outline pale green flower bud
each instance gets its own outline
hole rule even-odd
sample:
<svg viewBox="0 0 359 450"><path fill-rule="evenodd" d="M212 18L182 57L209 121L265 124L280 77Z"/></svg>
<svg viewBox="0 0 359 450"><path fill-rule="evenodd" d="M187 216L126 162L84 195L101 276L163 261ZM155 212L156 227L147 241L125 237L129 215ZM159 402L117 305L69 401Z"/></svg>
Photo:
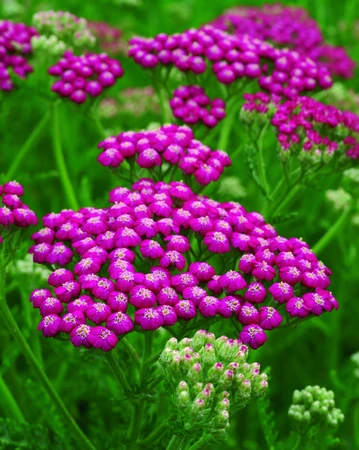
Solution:
<svg viewBox="0 0 359 450"><path fill-rule="evenodd" d="M204 330L198 330L193 337L191 341L192 341L192 345L195 350L198 351L207 343L207 332Z"/></svg>

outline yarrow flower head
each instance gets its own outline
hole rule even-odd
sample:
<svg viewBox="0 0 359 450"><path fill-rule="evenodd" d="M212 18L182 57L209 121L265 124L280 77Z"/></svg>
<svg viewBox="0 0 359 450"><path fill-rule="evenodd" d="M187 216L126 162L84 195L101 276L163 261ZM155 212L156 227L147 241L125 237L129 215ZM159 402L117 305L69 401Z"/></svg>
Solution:
<svg viewBox="0 0 359 450"><path fill-rule="evenodd" d="M102 51L114 55L121 54L125 56L127 54L128 46L127 41L123 38L123 34L121 30L115 27L110 26L107 22L88 21L88 27L91 31L92 34L96 36L99 45Z"/></svg>
<svg viewBox="0 0 359 450"><path fill-rule="evenodd" d="M147 69L153 69L160 65L170 67L174 66L183 73L191 72L197 75L205 72L209 64L219 84L230 85L240 80L257 80L259 87L272 93L282 95L288 98L294 98L304 91L311 91L317 88L326 89L332 86L332 78L327 68L321 67L311 59L290 49L278 49L268 42L246 35L233 36L220 29L210 25L206 25L198 29L190 29L180 34L168 35L162 33L153 38L134 37L130 41L129 56L133 58L136 63Z"/></svg>
<svg viewBox="0 0 359 450"><path fill-rule="evenodd" d="M267 332L280 326L285 314L289 324L308 316L315 316L338 307L337 302L328 289L330 272L301 239L280 237L259 213L246 211L240 204L232 202L219 203L209 198L197 195L183 182L156 182L150 179L141 179L130 188L118 187L110 192L110 205L104 208L82 208L77 212L69 210L47 214L43 219L44 228L33 234L34 245L30 250L36 263L52 264L54 272L47 281L54 291L35 290L30 299L45 317L49 311L62 319L65 314L79 311L75 319L81 321L69 332L70 324L65 327L75 345L94 346L90 335L95 327L103 327L96 330L96 339L106 339L106 344L97 347L109 351L117 342L104 328L118 336L134 329L153 330L168 326L180 327L188 321L204 318L209 321L221 318L234 318L242 342L255 349L266 343ZM48 296L62 303L62 312L58 302L50 301L51 309L41 308ZM62 331L53 326L45 329L48 337ZM219 258L223 262L221 271L214 270Z"/></svg>
<svg viewBox="0 0 359 450"><path fill-rule="evenodd" d="M97 54L91 53L87 53L81 56L76 56L70 51L66 51L58 63L50 67L48 71L51 76L60 77L60 79L54 82L52 86L52 91L63 97L67 97L76 104L84 103L88 97L97 97L106 89L114 85L117 79L122 77L124 72L119 61L112 59L105 53Z"/></svg>
<svg viewBox="0 0 359 450"><path fill-rule="evenodd" d="M33 36L37 36L38 34L35 28L29 27L22 23L17 23L6 20L0 20L0 90L9 91L13 89L14 84L10 76L11 71L20 78L26 78L27 75L33 71L32 66L28 63L27 58L32 52L31 39Z"/></svg>
<svg viewBox="0 0 359 450"><path fill-rule="evenodd" d="M284 47L292 49L303 55L308 56L319 65L329 69L330 73L346 78L352 78L354 74L355 63L348 55L344 48L331 46L325 42L318 24L310 17L305 9L277 4L266 4L260 7L252 7L242 6L231 8L213 21L212 25L237 36L247 35L257 39L270 42L279 47Z"/></svg>
<svg viewBox="0 0 359 450"><path fill-rule="evenodd" d="M186 338L178 342L175 338L169 340L159 359L162 369L166 390L170 398L178 428L182 428L195 440L204 420L209 431L212 435L221 435L229 425L229 418L233 412L265 394L268 385L266 373L260 373L260 365L255 362L251 364L246 362L249 352L248 347L238 339L228 339L225 335L216 339L215 334L200 330L190 339Z"/></svg>
<svg viewBox="0 0 359 450"><path fill-rule="evenodd" d="M50 10L48 11L41 11L33 15L33 23L40 34L40 36L33 39L32 43L35 49L42 49L45 42L49 42L49 38L56 38L56 45L60 43L64 46L66 50L73 50L91 47L95 44L96 39L89 29L86 19L78 17L67 11L56 11Z"/></svg>
<svg viewBox="0 0 359 450"><path fill-rule="evenodd" d="M289 416L300 428L305 429L315 425L322 425L330 430L334 427L336 427L344 420L344 416L339 408L335 408L334 392L318 386L308 386L301 391L295 390L293 394L293 403L290 407L288 412Z"/></svg>
<svg viewBox="0 0 359 450"><path fill-rule="evenodd" d="M169 171L173 180L175 173L179 169L184 180L192 185L194 180L202 186L208 185L211 181L217 181L226 167L231 166L231 161L227 153L218 150L214 151L194 138L193 130L186 126L179 126L172 124L167 124L156 130L136 132L124 132L116 136L108 137L97 145L102 151L98 158L101 165L119 169L118 173L121 178L121 164L126 160L140 169L149 169L152 173L164 164L168 164L167 174Z"/></svg>
<svg viewBox="0 0 359 450"><path fill-rule="evenodd" d="M220 121L224 119L226 115L225 108L225 103L222 99L218 98L211 100L206 94L202 87L194 85L188 86L181 86L173 92L173 96L170 100L170 105L175 117L180 119L187 124L192 125L201 122L209 128L215 127Z"/></svg>
<svg viewBox="0 0 359 450"><path fill-rule="evenodd" d="M2 204L0 208L0 245L4 242L9 241L11 244L11 239L14 233L30 226L37 225L38 221L35 213L23 202L21 198L24 194L24 189L22 185L16 181L10 181L0 186L0 197Z"/></svg>
<svg viewBox="0 0 359 450"><path fill-rule="evenodd" d="M271 124L276 128L278 142L284 152L288 151L292 153L301 152L301 156L305 158L311 155L315 158L320 158L329 163L333 157L337 157L346 162L350 159L359 159L359 142L358 138L359 128L359 116L349 111L343 111L333 106L324 104L314 99L307 97L299 97L295 100L281 102L278 98L271 98L262 93L245 95L246 102L243 107L247 111L255 111L260 114L265 114L270 110L268 117L272 115Z"/></svg>

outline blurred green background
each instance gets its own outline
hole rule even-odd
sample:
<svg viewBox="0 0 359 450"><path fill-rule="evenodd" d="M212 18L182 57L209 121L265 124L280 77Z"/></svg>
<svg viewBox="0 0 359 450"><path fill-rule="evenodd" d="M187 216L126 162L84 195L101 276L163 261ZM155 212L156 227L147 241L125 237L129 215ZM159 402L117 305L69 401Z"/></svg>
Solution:
<svg viewBox="0 0 359 450"><path fill-rule="evenodd" d="M261 362L262 368L272 367L268 396L279 436L287 436L290 429L287 413L294 389L316 384L334 390L338 405L347 417L338 432L341 439L340 448L351 450L359 447L359 407L358 388L359 380L355 378L350 356L359 350L358 320L359 316L358 225L348 223L340 235L322 254L321 258L333 271L331 287L340 304L339 310L303 324L296 329L284 329L270 334L268 344L252 354L251 359ZM41 284L43 276L30 265L27 269L21 264L12 268L7 298L25 335L74 416L99 449L125 449L119 431L127 426L128 415L115 381L102 355L72 348L69 344L52 339L47 341L35 330L39 319L37 311L33 311L27 300L30 291ZM152 36L160 32L174 33L209 22L229 7L237 5L238 1L184 0L90 0L16 1L1 0L0 17L30 23L33 13L43 10L66 10L89 20L104 21L123 30L125 39L135 35ZM26 420L25 424L0 422L0 448L77 448L71 438L65 439L67 431L19 351L1 326L0 331L1 365L0 384L4 382L15 398ZM119 183L96 163L98 137L91 124L78 114L72 105L61 110L63 127L61 131L67 162L82 204L103 205L109 189ZM50 137L45 133L15 177L25 185L27 203L41 216L50 211L58 211L66 206L52 158ZM20 147L47 108L47 102L23 89L1 98L0 121L1 150L0 155L0 172L5 173L11 163L14 151ZM337 45L344 45L352 58L359 62L359 1L282 2L307 8L313 18L317 20L327 41ZM337 214L325 199L325 190L338 187L341 178L335 177L308 190L292 208L300 213L292 220L277 225L279 233L287 237L293 236L302 237L312 246L333 222ZM228 439L223 443L210 445L211 449L241 449L256 450L267 448L263 423L258 414L258 406L255 402L234 417ZM242 188L233 192L234 198L224 188L215 194L216 200L238 200L249 210L261 209L261 195L249 181L244 161L238 158L228 173L240 180ZM149 80L145 72L123 56L119 58L127 74L118 84L118 90L149 85ZM119 126L124 129L145 127L149 121L159 122L159 114L151 113L138 118L122 116ZM156 408L165 406L163 393L148 410L149 419L154 417ZM352 89L358 93L359 77L343 82L340 89ZM213 327L216 334L234 334L228 324L223 322ZM131 336L130 340L141 354L142 336ZM164 330L158 336L158 348L169 336ZM0 418L8 416L0 394ZM25 241L22 248L23 257L31 241ZM261 0L244 3L252 6L264 4ZM267 164L271 164L274 154L267 154ZM276 144L269 139L267 144L268 150ZM105 123L110 129L115 124Z"/></svg>

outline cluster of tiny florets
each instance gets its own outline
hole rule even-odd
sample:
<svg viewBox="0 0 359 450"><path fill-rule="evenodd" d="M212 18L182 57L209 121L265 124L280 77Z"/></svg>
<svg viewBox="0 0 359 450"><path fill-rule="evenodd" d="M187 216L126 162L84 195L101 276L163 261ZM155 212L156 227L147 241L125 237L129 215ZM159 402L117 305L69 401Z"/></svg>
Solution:
<svg viewBox="0 0 359 450"><path fill-rule="evenodd" d="M123 38L123 34L121 30L115 27L110 26L107 22L88 21L88 26L91 31L96 37L101 50L112 55L119 54L127 55L127 42Z"/></svg>
<svg viewBox="0 0 359 450"><path fill-rule="evenodd" d="M88 96L93 97L99 96L105 89L114 85L117 79L123 76L124 72L119 61L112 59L105 53L98 54L88 53L81 56L76 56L70 51L66 51L60 60L48 70L49 74L56 77L60 77L60 79L54 82L52 86L52 90L62 97L68 97L74 102L79 104L85 102Z"/></svg>
<svg viewBox="0 0 359 450"><path fill-rule="evenodd" d="M303 8L293 7L277 4L268 4L260 7L251 7L243 6L232 8L214 20L211 25L239 36L244 35L270 42L278 46L293 49L299 53L309 57L320 65L328 68L331 73L346 78L351 78L354 74L355 63L348 55L343 47L335 47L325 43L318 24L308 14Z"/></svg>
<svg viewBox="0 0 359 450"><path fill-rule="evenodd" d="M31 236L36 244L30 249L35 262L64 268L54 270L48 281L53 290L35 290L30 298L43 317L40 327L45 336L54 336L60 331L69 333L73 345L95 346L108 350L116 345L117 337L132 330L135 324L145 330L154 330L160 327L191 320L197 316L234 318L241 329L240 339L254 348L261 346L267 339L265 331L278 327L282 321L281 309L297 320L337 308L337 303L328 289L330 271L320 262L305 242L295 238L288 239L278 236L274 228L258 213L249 213L238 203L222 203L194 194L188 186L179 182L166 183L143 179L133 185L132 190L120 187L110 192L111 206L103 209L84 208L76 212L69 210L49 214L43 218L44 228ZM222 262L222 270L217 273L212 263L219 258Z"/></svg>
<svg viewBox="0 0 359 450"><path fill-rule="evenodd" d="M173 92L173 96L170 100L170 104L174 117L181 119L187 124L192 125L201 122L209 128L213 128L226 116L225 107L225 103L222 99L218 98L211 100L204 90L201 86L192 85L190 86L181 86Z"/></svg>
<svg viewBox="0 0 359 450"><path fill-rule="evenodd" d="M0 243L2 243L5 237L15 231L17 227L24 228L37 224L38 222L36 215L22 200L21 198L24 194L24 190L22 185L16 181L11 181L0 186L0 197L2 205L0 208Z"/></svg>
<svg viewBox="0 0 359 450"><path fill-rule="evenodd" d="M193 131L188 126L179 126L172 124L167 124L156 130L136 132L123 132L118 135L107 138L97 146L104 151L97 157L101 165L117 168L126 160L140 168L151 169L161 166L166 163L173 167L173 171L179 169L182 175L189 183L193 178L201 185L207 185L211 182L218 180L225 168L232 164L228 154L219 150L213 151L199 141L194 139ZM172 180L174 175L172 170Z"/></svg>
<svg viewBox="0 0 359 450"><path fill-rule="evenodd" d="M67 11L56 11L50 10L48 11L41 11L33 15L33 23L36 28L42 37L49 37L54 36L66 45L66 49L84 48L93 46L96 40L94 36L89 29L86 19L78 17Z"/></svg>
<svg viewBox="0 0 359 450"><path fill-rule="evenodd" d="M335 427L344 420L344 416L339 408L335 408L334 392L318 386L308 386L301 391L297 390L293 392L293 404L290 406L288 414L291 419L296 422L299 427L303 427L303 425L309 428L316 425L322 425L328 427L329 429Z"/></svg>
<svg viewBox="0 0 359 450"><path fill-rule="evenodd" d="M204 422L207 430L213 434L222 434L229 425L230 414L236 410L245 406L253 400L265 394L268 386L267 375L260 372L260 366L257 362L250 364L246 362L249 352L248 347L238 339L228 339L225 335L216 339L215 335L204 330L199 330L192 339L185 338L178 342L175 338L169 340L159 359L162 369L166 390L170 398L176 422L183 424L191 438L196 438L196 434L202 431Z"/></svg>
<svg viewBox="0 0 359 450"><path fill-rule="evenodd" d="M324 104L309 97L298 97L298 99L281 102L281 98L277 96L270 96L264 93L244 94L245 103L242 111L250 113L268 114L268 119L276 129L278 142L284 151L290 150L295 151L299 149L305 152L311 152L319 157L323 155L326 159L336 155L344 155L345 159L349 158L354 160L359 158L359 143L358 139L359 127L359 117L351 111L342 111L334 106ZM243 113L242 117L249 121L256 121L258 116L249 117Z"/></svg>
<svg viewBox="0 0 359 450"><path fill-rule="evenodd" d="M317 88L326 89L332 85L332 80L329 72L325 67L320 67L311 59L292 50L275 48L270 43L245 35L233 36L210 25L206 25L198 29L190 29L180 34L168 35L162 33L153 38L136 37L130 40L129 56L133 58L135 62L144 67L152 69L159 65L174 66L182 72L191 72L195 74L200 74L206 71L209 63L219 83L229 85L240 79L257 79L259 86L263 89L292 99L305 90L311 91Z"/></svg>
<svg viewBox="0 0 359 450"><path fill-rule="evenodd" d="M14 85L11 79L9 68L19 77L24 78L34 70L25 57L32 53L31 38L37 35L37 31L33 27L29 27L22 23L15 23L11 21L0 21L0 90L9 91L13 89Z"/></svg>
<svg viewBox="0 0 359 450"><path fill-rule="evenodd" d="M307 97L300 97L294 101L288 101L278 105L271 122L277 129L277 138L284 150L288 149L292 146L299 144L306 151L313 151L330 155L338 153L343 154L348 158L355 159L359 159L359 143L358 139L359 127L359 117L350 111L342 111L335 107L330 105L326 105L314 99Z"/></svg>

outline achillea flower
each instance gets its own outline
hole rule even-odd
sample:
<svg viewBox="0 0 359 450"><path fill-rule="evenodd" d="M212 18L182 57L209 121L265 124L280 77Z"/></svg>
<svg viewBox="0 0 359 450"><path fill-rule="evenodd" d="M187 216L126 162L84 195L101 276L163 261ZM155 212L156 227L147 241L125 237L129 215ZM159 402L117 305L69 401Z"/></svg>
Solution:
<svg viewBox="0 0 359 450"><path fill-rule="evenodd" d="M325 42L318 24L310 17L305 9L277 4L266 4L260 7L239 6L230 9L213 21L212 25L228 32L230 31L237 36L248 35L254 38L269 41L280 48L284 47L292 49L305 56L309 57L321 66L326 67L332 74L347 78L352 78L355 65L354 61L350 59L344 48L331 46Z"/></svg>
<svg viewBox="0 0 359 450"><path fill-rule="evenodd" d="M310 97L299 97L294 100L281 102L279 97L270 97L262 93L244 95L246 102L243 107L243 111L256 111L259 115L268 113L272 124L276 130L278 142L284 153L297 154L303 159L311 157L313 161L322 161L327 164L337 157L340 162L359 158L359 117L350 111L342 111L334 106L324 104Z"/></svg>
<svg viewBox="0 0 359 450"><path fill-rule="evenodd" d="M173 167L171 178L174 178L173 171L180 169L182 176L190 182L193 178L198 183L205 186L213 181L217 181L225 168L231 165L231 161L228 155L222 151L211 151L211 149L195 139L192 131L188 126L164 125L157 130L145 131L134 133L124 132L118 135L107 138L97 145L102 151L98 158L101 165L113 168L120 168L125 159L136 168L147 169L151 172L166 163ZM152 211L164 217L169 217L169 204L160 201L151 205ZM176 197L183 198L187 196L185 192L177 192ZM121 168L117 173L121 177Z"/></svg>
<svg viewBox="0 0 359 450"><path fill-rule="evenodd" d="M115 27L110 26L107 22L88 21L88 27L92 33L98 40L99 45L102 51L114 55L121 54L125 56L127 53L127 48L128 46L126 41L123 37L123 34L121 30Z"/></svg>
<svg viewBox="0 0 359 450"><path fill-rule="evenodd" d="M195 74L200 74L206 71L209 64L218 82L222 84L229 85L243 79L251 80L256 79L261 89L290 98L294 98L304 91L317 88L326 89L332 85L332 79L327 68L320 66L306 55L302 55L293 50L275 48L272 44L246 34L233 36L220 29L209 24L197 29L188 30L180 34L170 35L160 34L153 38L133 37L130 42L129 56L133 58L135 62L143 67L151 70L160 65L174 67L183 72L191 72Z"/></svg>
<svg viewBox="0 0 359 450"><path fill-rule="evenodd" d="M203 431L203 420L206 424L206 430L213 436L221 436L229 424L230 413L239 409L264 394L268 386L267 375L260 372L260 365L256 363L248 364L246 360L249 352L248 347L239 339L228 339L225 335L217 338L212 334L200 329L191 340L186 338L180 341L174 338L169 340L159 359L162 369L166 391L170 398L174 416L174 423L177 430L185 429L189 433L190 439L198 439L198 430Z"/></svg>
<svg viewBox="0 0 359 450"><path fill-rule="evenodd" d="M60 77L60 79L54 82L52 86L52 91L63 97L69 97L71 101L79 104L85 102L88 97L97 97L107 88L115 84L117 79L122 77L124 73L119 61L112 59L105 53L100 54L88 53L80 56L76 56L70 51L66 51L58 63L50 67L48 71L51 76Z"/></svg>
<svg viewBox="0 0 359 450"><path fill-rule="evenodd" d="M320 425L326 427L326 433L329 433L344 420L344 416L339 408L335 408L334 392L318 386L308 386L301 391L295 390L293 394L293 402L289 409L288 415L300 428L307 429L311 426Z"/></svg>
<svg viewBox="0 0 359 450"><path fill-rule="evenodd" d="M33 39L33 45L35 49L43 49L44 42L49 42L49 38L56 38L56 45L67 50L76 49L82 49L94 46L96 40L94 35L91 32L85 19L78 17L67 11L56 11L50 10L48 11L41 11L33 15L33 23L40 34L40 36Z"/></svg>
<svg viewBox="0 0 359 450"><path fill-rule="evenodd" d="M35 242L42 236L53 232L51 241L35 244L31 250L35 262L55 264L54 269L48 280L53 289L35 290L29 298L35 308L39 308L42 315L59 316L62 326L54 331L70 334L72 344L100 348L109 351L116 342L105 329L118 336L140 329L151 330L171 326L179 327L198 316L211 320L214 316L234 319L242 340L256 349L267 340L266 332L279 327L285 314L290 324L310 315L314 317L337 308L337 302L328 289L331 273L302 240L294 238L287 239L278 235L260 214L246 211L244 207L234 202L219 203L204 196L196 195L185 183L173 182L168 184L141 178L131 189L119 187L110 192L111 204L102 209L84 208L77 212L67 210L46 215L43 219L45 233L39 231L32 236ZM77 236L57 232L75 224L87 236L79 241ZM125 225L118 229L113 219L121 211L126 216ZM84 316L86 323L77 323L74 317L65 315L78 311ZM113 245L109 246L106 240L97 238L109 232L114 233ZM218 258L222 261L221 273L216 272ZM144 218L136 217L139 210L147 212ZM101 218L93 223L90 218ZM104 332L102 340L97 336ZM66 324L61 320L66 316Z"/></svg>
<svg viewBox="0 0 359 450"><path fill-rule="evenodd" d="M23 229L33 225L37 225L38 221L35 213L20 199L24 194L24 187L15 181L11 181L0 186L0 197L1 203L5 206L0 206L0 236L1 238L0 245L7 241L11 242L13 235ZM38 248L35 256L33 257L40 263L44 263L52 248L52 247L44 242L34 246L33 249ZM34 236L34 240L38 240L38 235Z"/></svg>
<svg viewBox="0 0 359 450"><path fill-rule="evenodd" d="M28 63L26 58L32 53L31 38L38 35L36 29L32 27L29 27L22 23L16 23L6 20L0 21L0 90L9 91L13 89L14 85L10 77L10 69L15 74L21 78L26 78L27 75L33 71L32 66Z"/></svg>
<svg viewBox="0 0 359 450"><path fill-rule="evenodd" d="M212 100L207 96L202 86L190 85L188 86L181 86L173 92L173 96L170 100L170 105L174 116L189 125L193 125L199 122L201 122L209 128L215 127L219 121L224 119L226 115L225 108L225 103L222 99L216 98Z"/></svg>

